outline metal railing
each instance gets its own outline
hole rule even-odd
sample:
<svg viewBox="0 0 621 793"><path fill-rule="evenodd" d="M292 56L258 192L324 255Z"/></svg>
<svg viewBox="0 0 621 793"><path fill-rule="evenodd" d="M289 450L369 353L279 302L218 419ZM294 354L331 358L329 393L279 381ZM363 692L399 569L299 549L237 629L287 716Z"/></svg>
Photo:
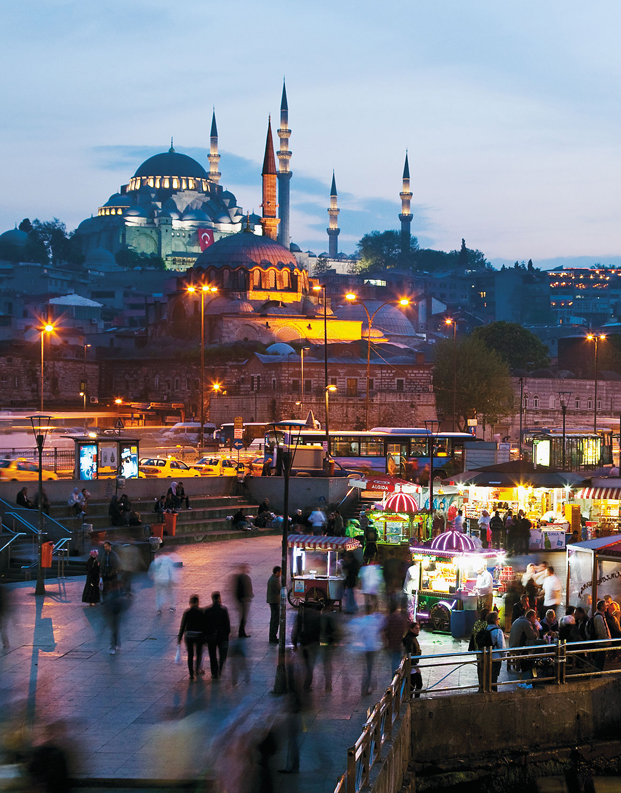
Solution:
<svg viewBox="0 0 621 793"><path fill-rule="evenodd" d="M621 638L572 642L558 641L554 643L499 650L487 647L481 650L417 656L413 658L417 671L447 667L449 671L438 682L416 691L417 695L475 691L486 693L495 691L502 687L513 687L518 692L520 686L548 684L561 685L584 678L611 675L621 675L621 660L618 668L604 669L607 656L621 652ZM410 657L404 657L383 698L369 711L360 736L353 747L347 750L347 771L337 781L334 793L357 793L369 783L370 773L374 765L383 760L382 752L385 742L392 737L392 728L404 703L410 700L411 694L410 676L412 669ZM436 686L466 666L473 666L476 670L476 681L440 688ZM500 661L505 662L517 675L515 679L493 681L498 667L493 666Z"/></svg>
<svg viewBox="0 0 621 793"><path fill-rule="evenodd" d="M38 534L38 510L17 508L10 512L5 512L5 518L11 518L13 523L13 531L16 531L15 524L16 520L23 527L34 534ZM60 536L60 538L71 536L71 530L68 529L55 519L44 513L43 516L43 530L46 534Z"/></svg>
<svg viewBox="0 0 621 793"><path fill-rule="evenodd" d="M10 568L12 544L20 538L26 537L25 533L17 532L0 548L0 569Z"/></svg>
<svg viewBox="0 0 621 793"><path fill-rule="evenodd" d="M410 658L406 655L395 673L387 690L378 703L367 711L367 718L361 734L354 745L347 751L347 771L337 782L335 793L356 793L369 782L370 773L373 766L382 760L382 750L386 742L392 738L393 725L402 713L403 705L410 701L410 679L411 667Z"/></svg>

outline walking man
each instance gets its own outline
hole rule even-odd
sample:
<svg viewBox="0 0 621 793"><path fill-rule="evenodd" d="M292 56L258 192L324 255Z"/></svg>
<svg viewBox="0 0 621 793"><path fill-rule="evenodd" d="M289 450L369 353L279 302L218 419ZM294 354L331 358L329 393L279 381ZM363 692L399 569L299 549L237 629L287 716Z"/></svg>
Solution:
<svg viewBox="0 0 621 793"><path fill-rule="evenodd" d="M178 644L180 644L183 637L185 637L187 651L189 674L190 680L194 680L196 669L196 675L201 673L202 648L205 638L204 627L205 617L203 612L199 607L199 598L196 594L189 599L190 608L185 611L183 615L178 635ZM194 667L194 653L196 650L196 667Z"/></svg>
<svg viewBox="0 0 621 793"><path fill-rule="evenodd" d="M112 586L117 580L120 563L119 557L112 549L111 543L106 541L104 544L104 550L101 562L101 573L103 584L103 598L105 599Z"/></svg>
<svg viewBox="0 0 621 793"><path fill-rule="evenodd" d="M552 609L556 614L562 600L562 586L560 580L556 575L552 566L548 566L546 570L546 575L543 581L544 598L543 605L545 610Z"/></svg>
<svg viewBox="0 0 621 793"><path fill-rule="evenodd" d="M234 595L237 602L240 619L238 634L239 638L250 638L246 632L246 628L251 602L253 598L253 593L252 582L249 573L250 569L248 564L241 564L237 575L234 580Z"/></svg>
<svg viewBox="0 0 621 793"><path fill-rule="evenodd" d="M212 592L212 606L206 609L204 613L204 625L209 654L212 679L218 679L221 675L228 652L230 629L230 621L228 611L222 604L220 592Z"/></svg>
<svg viewBox="0 0 621 793"><path fill-rule="evenodd" d="M269 639L269 644L278 644L278 634L280 611L281 566L275 566L267 583L267 602L270 608Z"/></svg>

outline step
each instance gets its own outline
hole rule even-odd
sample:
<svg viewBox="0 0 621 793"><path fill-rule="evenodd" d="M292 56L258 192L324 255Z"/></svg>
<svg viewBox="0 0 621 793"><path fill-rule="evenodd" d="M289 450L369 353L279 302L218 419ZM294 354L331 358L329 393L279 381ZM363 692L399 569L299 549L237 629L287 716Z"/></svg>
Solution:
<svg viewBox="0 0 621 793"><path fill-rule="evenodd" d="M244 500L244 496L234 495L228 496L191 496L191 502L192 506L196 505L196 508L213 507L223 507L236 504ZM74 517L74 510L66 504L60 504L56 503L51 505L50 513L52 517L59 518ZM92 515L107 515L110 501L97 501L91 500L88 506L88 513ZM132 505L144 509L146 505L152 507L156 500L152 498L146 499L132 499Z"/></svg>

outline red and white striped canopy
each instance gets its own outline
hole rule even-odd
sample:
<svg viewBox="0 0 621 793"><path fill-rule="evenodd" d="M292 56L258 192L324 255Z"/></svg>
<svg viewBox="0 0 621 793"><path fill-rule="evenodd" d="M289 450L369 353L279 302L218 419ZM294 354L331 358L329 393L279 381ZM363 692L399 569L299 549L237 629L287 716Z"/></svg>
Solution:
<svg viewBox="0 0 621 793"><path fill-rule="evenodd" d="M576 493L576 498L590 500L621 500L621 488L609 487L592 487L588 488L584 488Z"/></svg>
<svg viewBox="0 0 621 793"><path fill-rule="evenodd" d="M288 548L300 548L308 550L345 551L354 550L362 546L358 539L347 537L322 536L310 535L293 534L288 536Z"/></svg>
<svg viewBox="0 0 621 793"><path fill-rule="evenodd" d="M385 510L398 513L413 513L418 511L418 506L414 498L410 495L403 493L395 493L388 498L385 505Z"/></svg>

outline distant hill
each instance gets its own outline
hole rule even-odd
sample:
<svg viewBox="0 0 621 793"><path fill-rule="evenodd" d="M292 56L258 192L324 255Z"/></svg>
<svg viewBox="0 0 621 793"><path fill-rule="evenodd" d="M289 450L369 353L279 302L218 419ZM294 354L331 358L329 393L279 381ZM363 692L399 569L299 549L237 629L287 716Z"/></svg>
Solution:
<svg viewBox="0 0 621 793"><path fill-rule="evenodd" d="M534 267L543 270L547 270L564 267L578 267L589 268L596 265L602 266L610 266L616 268L621 268L621 255L611 255L609 256L597 255L594 256L558 257L543 259L539 259L532 257ZM510 267L514 265L515 261L504 258L494 258L487 260L494 268L499 269L504 265Z"/></svg>

